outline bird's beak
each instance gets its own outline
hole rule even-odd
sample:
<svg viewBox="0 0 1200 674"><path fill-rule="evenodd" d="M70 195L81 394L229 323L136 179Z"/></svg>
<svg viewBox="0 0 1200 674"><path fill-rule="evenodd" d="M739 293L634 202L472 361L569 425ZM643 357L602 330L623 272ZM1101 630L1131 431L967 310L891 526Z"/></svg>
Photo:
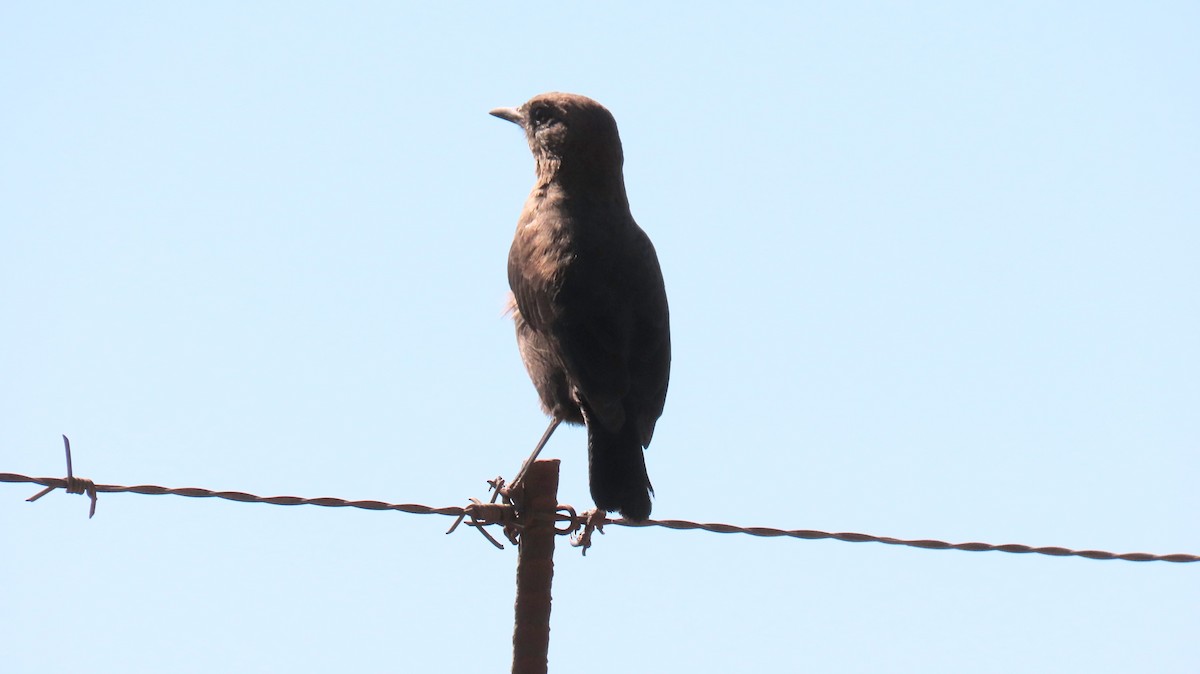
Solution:
<svg viewBox="0 0 1200 674"><path fill-rule="evenodd" d="M525 116L521 108L497 108L490 111L489 114L516 124L524 129L525 123Z"/></svg>

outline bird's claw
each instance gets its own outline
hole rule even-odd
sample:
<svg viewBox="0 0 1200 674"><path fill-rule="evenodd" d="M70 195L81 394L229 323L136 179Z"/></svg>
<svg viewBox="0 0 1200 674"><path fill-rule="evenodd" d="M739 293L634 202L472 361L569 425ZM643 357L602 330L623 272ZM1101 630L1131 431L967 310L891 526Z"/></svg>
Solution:
<svg viewBox="0 0 1200 674"><path fill-rule="evenodd" d="M597 531L603 535L603 527L607 520L607 512L599 508L596 508L585 512L581 515L583 531L577 535L571 537L570 542L571 546L582 548L583 555L586 556L586 551L591 545L591 537L593 532Z"/></svg>

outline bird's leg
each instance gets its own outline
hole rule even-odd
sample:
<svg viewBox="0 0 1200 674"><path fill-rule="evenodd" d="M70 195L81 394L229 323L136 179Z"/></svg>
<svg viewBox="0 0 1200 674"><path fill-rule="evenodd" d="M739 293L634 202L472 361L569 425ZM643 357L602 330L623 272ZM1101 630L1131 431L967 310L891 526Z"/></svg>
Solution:
<svg viewBox="0 0 1200 674"><path fill-rule="evenodd" d="M551 421L532 453L522 466L517 475L507 487L511 491L517 487L532 464L536 459L547 443L553 433L561 423L563 419L555 417Z"/></svg>

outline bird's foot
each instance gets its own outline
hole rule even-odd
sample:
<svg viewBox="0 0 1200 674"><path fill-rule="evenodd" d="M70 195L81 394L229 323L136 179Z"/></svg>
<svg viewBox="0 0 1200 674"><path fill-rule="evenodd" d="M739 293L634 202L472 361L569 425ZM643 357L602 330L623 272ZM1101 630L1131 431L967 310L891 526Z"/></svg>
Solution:
<svg viewBox="0 0 1200 674"><path fill-rule="evenodd" d="M582 548L583 555L586 556L586 551L591 545L591 537L593 532L597 531L603 535L603 526L608 521L606 511L600 508L597 508L584 512L581 516L583 531L577 535L571 537L570 544L574 547Z"/></svg>

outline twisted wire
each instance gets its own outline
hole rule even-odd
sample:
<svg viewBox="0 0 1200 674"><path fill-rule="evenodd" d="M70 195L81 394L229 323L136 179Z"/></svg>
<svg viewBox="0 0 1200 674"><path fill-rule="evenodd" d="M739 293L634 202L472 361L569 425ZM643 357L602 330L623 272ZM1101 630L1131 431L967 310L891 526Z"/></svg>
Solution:
<svg viewBox="0 0 1200 674"><path fill-rule="evenodd" d="M871 542L936 550L994 551L1018 554L1036 554L1060 557L1072 556L1098 560L1116 560L1140 562L1158 561L1180 563L1200 562L1200 555L1181 553L1158 555L1147 553L1117 553L1095 550L1075 550L1054 546L1036 547L1020 544L991 544L979 542L953 543L928 539L902 539L858 533L836 533L802 529L786 530L763 527L742 527L717 523L699 523L681 520L651 520L641 523L634 523L623 520L612 520L610 524L631 527L656 526L679 530L701 530L718 533L737 533L763 537L786 537L809 540L831 539L846 542Z"/></svg>

